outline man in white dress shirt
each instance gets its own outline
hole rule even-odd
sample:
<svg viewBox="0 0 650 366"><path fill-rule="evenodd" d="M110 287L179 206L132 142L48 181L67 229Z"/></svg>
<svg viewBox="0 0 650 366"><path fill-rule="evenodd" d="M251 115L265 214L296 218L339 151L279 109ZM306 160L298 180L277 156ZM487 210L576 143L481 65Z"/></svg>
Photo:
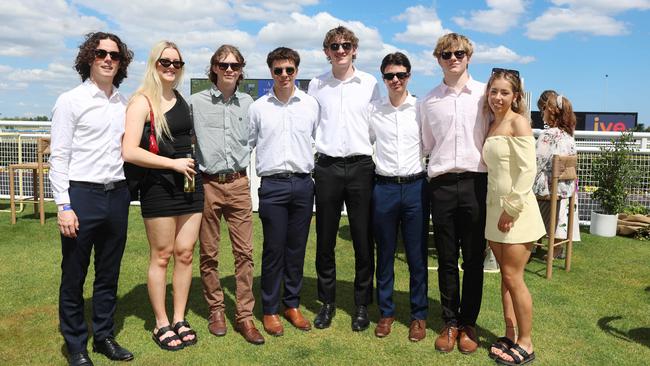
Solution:
<svg viewBox="0 0 650 366"><path fill-rule="evenodd" d="M472 44L465 36L453 33L441 36L433 52L444 74L444 80L423 98L418 106L418 113L421 120L424 153L429 155L428 174L430 181L431 202L434 238L438 256L438 277L444 326L434 345L439 352L450 352L454 349L457 339L460 352L467 354L475 351L479 345L475 327L481 304L483 281L483 265L486 243L484 230L485 222L487 183L487 169L480 156L488 127L483 111L485 84L472 79L467 69L473 52ZM459 278L458 261L461 250L463 257L463 282L461 287Z"/></svg>
<svg viewBox="0 0 650 366"><path fill-rule="evenodd" d="M410 274L410 288L411 320L408 339L415 342L425 339L428 302L427 295L427 249L426 240L428 232L428 193L425 167L422 152L420 125L416 117L416 98L408 92L407 87L410 77L411 65L409 59L403 53L395 52L384 57L380 69L389 95L381 101L373 103L369 109L371 139L375 141L376 180L373 195L373 218L374 236L377 246L377 300L381 317L375 330L376 337L384 337L389 335L395 318L395 305L393 301L394 267L394 259L397 243L397 228L400 226Z"/></svg>
<svg viewBox="0 0 650 366"><path fill-rule="evenodd" d="M324 52L331 64L331 70L311 80L307 92L316 98L320 106L320 118L316 133L316 149L318 153L314 171L315 187L317 244L316 253L316 268L318 280L318 298L323 304L314 322L315 327L321 329L329 327L335 314L336 276L335 249L342 205L346 205L355 255L354 301L356 307L351 324L353 332L365 330L369 325L367 307L372 301L374 262L374 251L371 230L371 211L370 207L374 175L374 166L366 114L369 102L380 98L377 82L373 76L354 67L353 61L356 57L359 40L351 30L341 26L329 30L323 41Z"/></svg>
<svg viewBox="0 0 650 366"><path fill-rule="evenodd" d="M268 54L267 61L274 83L273 88L249 107L250 133L249 146L256 149L256 170L261 179L261 185L258 191L259 199L259 216L263 225L264 240L263 245L261 285L263 312L263 326L267 333L280 337L284 330L279 315L280 299L284 305L284 316L295 327L304 331L311 330L311 324L300 312L300 291L302 287L305 250L312 216L314 197L314 185L311 175L314 164L312 142L319 115L319 105L313 97L298 89L295 84L300 58L298 52L285 47L279 47Z"/></svg>
<svg viewBox="0 0 650 366"><path fill-rule="evenodd" d="M79 48L75 66L84 83L60 95L53 109L51 132L50 178L55 202L58 206L58 225L61 233L62 255L59 307L60 329L66 342L69 365L93 365L87 353L88 326L85 322L83 288L91 254L94 248L95 277L93 287L92 325L93 335L93 351L103 354L113 360L129 361L134 356L115 341L113 316L115 312L119 271L126 240L130 195L124 176L121 152L121 140L124 133L126 98L116 89L127 75L127 68L134 55L115 34L98 32L88 34L85 41Z"/></svg>

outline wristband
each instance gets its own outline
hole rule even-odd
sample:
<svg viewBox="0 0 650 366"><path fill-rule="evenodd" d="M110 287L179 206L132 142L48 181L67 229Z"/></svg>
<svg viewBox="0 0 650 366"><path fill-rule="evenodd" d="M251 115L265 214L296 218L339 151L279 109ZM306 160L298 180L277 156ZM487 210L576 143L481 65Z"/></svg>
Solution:
<svg viewBox="0 0 650 366"><path fill-rule="evenodd" d="M62 204L64 205L59 205L58 210L61 211L68 211L72 210L72 208L70 204Z"/></svg>

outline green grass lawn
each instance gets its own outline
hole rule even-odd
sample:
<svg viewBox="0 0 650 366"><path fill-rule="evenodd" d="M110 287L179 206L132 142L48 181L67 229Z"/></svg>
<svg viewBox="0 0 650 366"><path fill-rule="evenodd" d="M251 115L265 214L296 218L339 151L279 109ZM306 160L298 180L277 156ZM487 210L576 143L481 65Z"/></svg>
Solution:
<svg viewBox="0 0 650 366"><path fill-rule="evenodd" d="M399 253L396 263L396 288L397 318L392 335L383 339L376 338L372 332L379 316L376 306L370 306L371 326L366 332L355 333L350 330L350 315L355 308L352 301L353 255L346 218L342 220L337 249L337 313L331 329L302 332L285 323L285 335L278 338L267 336L265 346L248 345L232 328L234 316L234 291L233 260L228 239L222 244L221 273L226 293L226 304L229 329L226 337L213 337L207 330L207 307L203 298L198 266L198 247L195 252L194 273L187 318L198 333L199 344L178 352L166 352L159 349L151 339L154 318L149 304L146 286L148 247L138 207L132 207L128 240L121 271L116 327L118 341L136 354L133 365L279 364L451 364L495 364L487 356L487 345L503 334L499 287L499 274L486 273L482 310L478 320L481 348L473 355L465 356L456 351L449 354L438 354L434 348L435 335L441 324L437 272L429 271L429 312L427 338L418 344L407 341L409 319L408 298L408 275L403 253ZM603 239L583 233L583 242L575 244L573 270L567 274L557 265L551 282L544 278L545 263L536 258L527 266L526 279L534 300L534 322L533 337L538 365L643 365L650 361L650 243L623 238ZM17 225L10 225L9 213L0 214L0 364L62 365L66 363L63 340L58 330L58 289L60 278L60 243L53 206L49 204L46 225L42 228L29 207L18 219ZM305 277L302 298L303 311L312 320L319 307L316 297L315 250L315 235L313 223L305 263ZM261 268L261 224L255 215L255 294L259 301L259 277ZM90 314L90 299L94 274L91 264L86 285L86 314ZM91 352L91 356L96 365L115 364ZM261 305L258 301L255 311L257 325L261 330ZM430 265L436 261L432 255Z"/></svg>

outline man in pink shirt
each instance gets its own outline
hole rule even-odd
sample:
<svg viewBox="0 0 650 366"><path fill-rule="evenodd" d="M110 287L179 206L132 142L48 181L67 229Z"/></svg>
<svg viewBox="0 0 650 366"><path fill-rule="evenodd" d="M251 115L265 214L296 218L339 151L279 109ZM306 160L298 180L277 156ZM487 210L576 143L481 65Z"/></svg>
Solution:
<svg viewBox="0 0 650 366"><path fill-rule="evenodd" d="M488 127L483 112L485 85L472 79L468 72L468 67L473 51L470 41L463 35L451 33L440 38L433 53L444 73L444 81L427 94L418 105L418 114L421 121L424 153L430 157L427 170L430 181L431 204L435 243L438 256L438 278L441 297L442 315L445 325L435 343L436 350L448 353L453 350L458 339L458 349L463 353L472 353L479 347L475 327L481 303L483 279L485 208L487 185L487 169L481 159L481 151ZM459 251L462 250L464 277L461 291L458 267Z"/></svg>

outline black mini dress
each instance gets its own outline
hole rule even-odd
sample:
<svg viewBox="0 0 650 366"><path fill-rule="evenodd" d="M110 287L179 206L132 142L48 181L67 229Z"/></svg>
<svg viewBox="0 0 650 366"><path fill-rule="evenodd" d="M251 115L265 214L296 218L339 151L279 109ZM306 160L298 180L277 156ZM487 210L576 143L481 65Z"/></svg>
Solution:
<svg viewBox="0 0 650 366"><path fill-rule="evenodd" d="M195 182L195 191L190 193L184 192L184 176L172 170L162 169L150 169L140 189L141 215L145 218L177 216L186 214L203 212L204 196L202 182L200 173L194 176ZM158 140L159 150L159 155L171 158L184 158L189 153L195 159L192 147L193 124L188 104L179 93L175 91L177 100L173 107L165 113L172 139L165 136ZM146 121L141 143L148 145L148 139L150 128L150 122ZM198 163L193 169L198 172Z"/></svg>

